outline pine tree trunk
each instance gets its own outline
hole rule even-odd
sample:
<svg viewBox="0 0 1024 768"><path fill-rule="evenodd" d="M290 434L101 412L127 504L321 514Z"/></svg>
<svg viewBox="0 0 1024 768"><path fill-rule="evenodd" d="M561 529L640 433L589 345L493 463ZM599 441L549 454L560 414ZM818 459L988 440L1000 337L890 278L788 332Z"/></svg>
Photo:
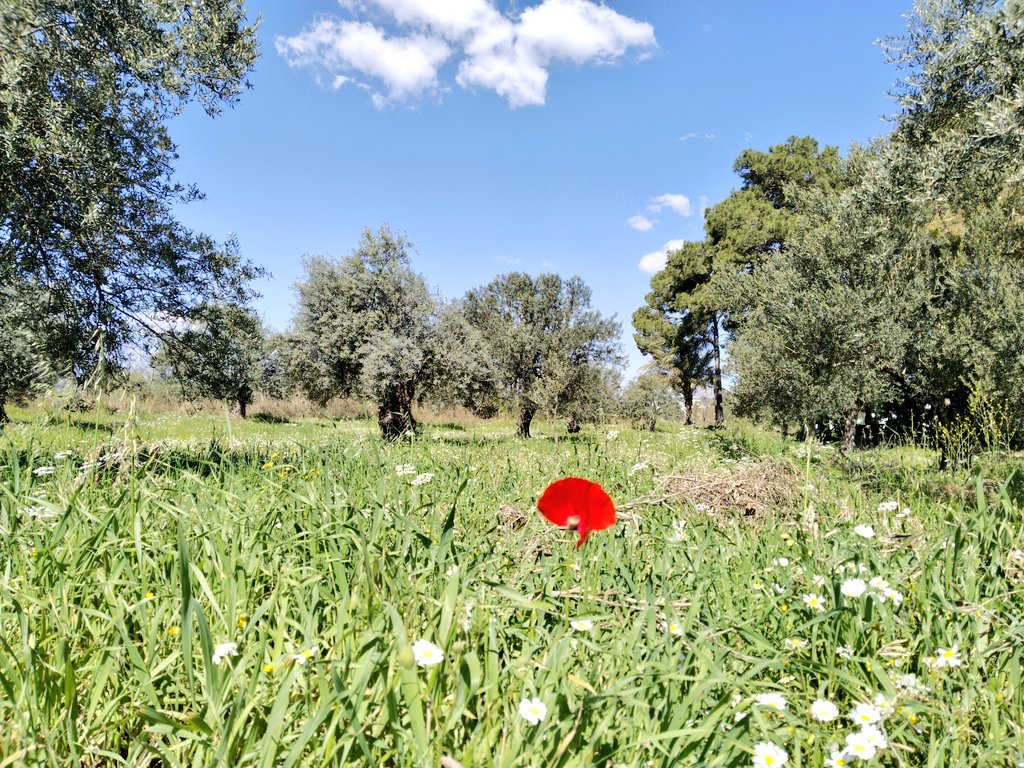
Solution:
<svg viewBox="0 0 1024 768"><path fill-rule="evenodd" d="M713 371L713 386L715 402L715 424L719 426L723 424L724 420L723 387L722 383L721 360L720 344L717 312L712 312L712 321Z"/></svg>
<svg viewBox="0 0 1024 768"><path fill-rule="evenodd" d="M378 407L378 422L382 439L392 441L397 440L410 433L415 432L416 424L411 409L411 397L406 387L401 387L390 390Z"/></svg>
<svg viewBox="0 0 1024 768"><path fill-rule="evenodd" d="M683 383L684 419L684 425L689 426L693 423L692 419L693 409L694 389L691 381L687 381Z"/></svg>
<svg viewBox="0 0 1024 768"><path fill-rule="evenodd" d="M4 400L0 399L0 427L8 422L9 418L5 408L5 404Z"/></svg>
<svg viewBox="0 0 1024 768"><path fill-rule="evenodd" d="M536 411L534 408L527 407L523 409L520 415L517 434L521 437L528 438L530 437L530 429L531 423Z"/></svg>
<svg viewBox="0 0 1024 768"><path fill-rule="evenodd" d="M241 418L245 420L247 413L247 400L243 397L240 396L238 400L239 409Z"/></svg>

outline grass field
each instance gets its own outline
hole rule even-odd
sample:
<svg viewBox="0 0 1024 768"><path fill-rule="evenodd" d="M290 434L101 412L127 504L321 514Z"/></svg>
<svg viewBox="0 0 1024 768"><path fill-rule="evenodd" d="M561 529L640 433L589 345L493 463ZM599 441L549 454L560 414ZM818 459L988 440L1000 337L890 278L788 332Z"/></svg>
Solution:
<svg viewBox="0 0 1024 768"><path fill-rule="evenodd" d="M556 440L559 424L539 425L535 440L516 440L513 423L429 426L412 442L381 444L371 422L247 422L123 413L50 418L14 408L15 421L0 437L0 766L423 766L752 765L1019 766L1024 760L1024 537L1018 457L996 457L980 465L983 477L939 473L934 455L918 449L876 449L842 461L829 447L802 445L748 427L719 430L667 428L650 434L615 425ZM574 533L549 526L533 507L547 483L572 474L600 482L619 506L619 521L576 550Z"/></svg>

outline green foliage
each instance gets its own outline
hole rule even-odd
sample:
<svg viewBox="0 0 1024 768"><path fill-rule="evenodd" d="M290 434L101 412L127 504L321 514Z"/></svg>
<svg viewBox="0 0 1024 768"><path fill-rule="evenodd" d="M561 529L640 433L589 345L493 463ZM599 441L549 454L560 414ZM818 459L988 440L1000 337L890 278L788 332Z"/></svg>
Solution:
<svg viewBox="0 0 1024 768"><path fill-rule="evenodd" d="M625 390L622 399L622 414L637 428L654 431L659 420L676 420L680 414L680 407L668 378L657 374L648 374L637 377ZM689 424L691 414L687 412L686 416Z"/></svg>
<svg viewBox="0 0 1024 768"><path fill-rule="evenodd" d="M708 237L717 248L712 292L728 311L739 409L782 423L839 423L847 445L853 444L857 413L885 412L889 430L906 433L919 429L926 409L934 405L935 429L949 436L962 434L961 425L975 423L968 412L971 393L976 391L1005 411L1008 423L1024 420L1024 236L1022 211L1024 125L1019 84L1024 74L1021 2L921 0L910 18L907 35L887 41L890 56L905 72L896 94L902 107L894 133L866 151L855 147L844 162L831 150L819 155L810 141L743 156L737 164L746 186L708 213ZM953 436L940 445L959 445L965 441Z"/></svg>
<svg viewBox="0 0 1024 768"><path fill-rule="evenodd" d="M339 262L315 256L305 259L306 279L298 284L298 309L291 338L290 372L303 391L312 401L323 404L336 395L368 398L377 405L381 435L394 439L416 428L411 404L429 392L439 401L465 403L486 391L489 374L479 335L455 307L439 313L439 302L429 291L423 278L411 270L409 262L410 241L385 226L375 233L364 229L359 247Z"/></svg>
<svg viewBox="0 0 1024 768"><path fill-rule="evenodd" d="M456 302L440 308L434 332L435 342L431 351L431 377L423 388L422 399L437 406L459 406L483 415L497 413L499 403L495 376L487 344L480 329L470 322L461 303Z"/></svg>
<svg viewBox="0 0 1024 768"><path fill-rule="evenodd" d="M552 374L538 388L541 402L549 403L542 409L553 418L565 418L568 433L578 433L582 424L596 424L604 422L616 412L621 384L621 376L618 369L607 364L566 364L562 361L556 361L549 369Z"/></svg>
<svg viewBox="0 0 1024 768"><path fill-rule="evenodd" d="M266 356L264 333L260 319L250 308L228 304L214 303L201 307L185 330L168 337L159 354L154 357L152 364L158 370L166 366L180 384L184 397L189 400L209 398L237 404L243 418L259 384Z"/></svg>
<svg viewBox="0 0 1024 768"><path fill-rule="evenodd" d="M829 146L819 151L819 145L814 138L792 136L784 143L770 147L767 153L747 149L736 160L733 169L743 180L742 188L708 210L705 219L705 227L714 257L714 269L717 274L728 275L755 267L784 247L792 232L799 191L813 188L829 190L842 186L842 169L837 148Z"/></svg>
<svg viewBox="0 0 1024 768"><path fill-rule="evenodd" d="M736 393L740 413L770 414L777 423L813 424L818 421L843 420L849 411L870 404L880 410L903 398L905 387L922 386L920 365L908 372L914 354L913 343L927 337L928 309L938 267L924 241L915 240L923 224L919 213L915 221L903 207L886 205L875 189L868 183L838 195L820 191L805 194L799 224L786 249L751 273L722 281L721 288L729 304L747 308L732 318L735 335L729 354L739 375Z"/></svg>
<svg viewBox="0 0 1024 768"><path fill-rule="evenodd" d="M409 262L410 241L402 234L393 234L386 225L376 233L364 229L359 246L348 256L336 262L319 256L305 258L306 279L297 284L298 303L294 326L293 371L306 396L321 405L334 396L349 395L365 397L379 404L381 432L391 438L414 428L411 408L417 385L426 378L436 302L422 277L411 270Z"/></svg>
<svg viewBox="0 0 1024 768"><path fill-rule="evenodd" d="M0 290L0 426L8 419L4 403L19 400L29 394L35 385L42 383L46 370L46 361L40 350L38 335L33 330L37 323L37 310L26 291L19 292L12 286L2 286Z"/></svg>
<svg viewBox="0 0 1024 768"><path fill-rule="evenodd" d="M520 415L520 434L529 436L530 424L537 411L583 416L594 412L594 404L601 400L603 374L600 368L619 364L618 344L619 324L590 308L591 291L578 276L565 280L555 274L543 274L535 278L524 273L510 273L499 277L486 286L470 291L461 302L462 311L484 340L497 398Z"/></svg>
<svg viewBox="0 0 1024 768"><path fill-rule="evenodd" d="M652 356L657 367L670 373L683 398L687 412L691 411L695 387L710 381L715 391L717 423L724 419L721 361L720 324L731 329L735 319L748 310L747 297L757 293L753 285L740 292L735 284L757 273L759 267L783 252L794 231L799 195L811 189L831 190L846 184L844 168L835 147L821 149L812 137L793 137L763 153L748 148L733 164L744 185L707 211L705 221L707 236L704 242L690 242L669 255L667 266L653 277L646 305L634 313L635 338L641 351Z"/></svg>
<svg viewBox="0 0 1024 768"><path fill-rule="evenodd" d="M287 399L295 393L298 387L292 372L294 364L292 361L294 350L291 334L286 333L270 333L264 341L263 346L264 352L260 367L257 390L268 396L277 399Z"/></svg>
<svg viewBox="0 0 1024 768"><path fill-rule="evenodd" d="M211 115L236 99L257 56L256 26L246 24L242 0L217 0L186 4L147 0L131 3L56 2L52 0L12 0L0 12L0 254L0 280L35 286L47 296L42 308L62 332L43 347L49 358L81 379L99 363L91 357L97 334L103 334L107 363L117 363L125 344L141 330L158 330L161 318L188 318L195 308L209 298L245 303L248 280L261 272L240 258L234 242L219 248L209 237L188 230L174 218L172 206L199 194L172 179L175 150L165 127L189 102L199 101Z"/></svg>
<svg viewBox="0 0 1024 768"><path fill-rule="evenodd" d="M666 266L651 278L651 290L646 297L646 304L633 313L634 338L640 351L651 356L654 369L663 373L682 396L688 424L691 420L694 395L698 387L710 383L716 392L716 421L721 422L723 418L718 314L708 289L712 278L713 251L706 242L686 242L683 247L669 253Z"/></svg>
<svg viewBox="0 0 1024 768"><path fill-rule="evenodd" d="M909 20L906 34L886 40L889 59L900 68L902 76L895 94L902 109L894 139L914 149L921 157L928 195L966 212L1012 196L1019 209L1024 178L1024 92L1019 88L1024 67L1024 4L1019 0L971 0L919 0Z"/></svg>

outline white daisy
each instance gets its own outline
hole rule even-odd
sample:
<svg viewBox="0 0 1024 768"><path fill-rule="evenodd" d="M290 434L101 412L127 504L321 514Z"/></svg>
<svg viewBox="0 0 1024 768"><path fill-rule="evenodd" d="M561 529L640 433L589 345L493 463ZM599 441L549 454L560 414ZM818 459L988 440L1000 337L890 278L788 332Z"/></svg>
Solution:
<svg viewBox="0 0 1024 768"><path fill-rule="evenodd" d="M866 539L870 539L875 536L875 532L872 526L867 524L861 524L854 527L854 533L859 536Z"/></svg>
<svg viewBox="0 0 1024 768"><path fill-rule="evenodd" d="M770 742L759 742L754 745L754 753L752 761L754 768L777 768L785 764L788 760L788 753L780 747Z"/></svg>
<svg viewBox="0 0 1024 768"><path fill-rule="evenodd" d="M424 639L419 639L413 644L412 648L417 665L422 667L433 666L441 663L445 660L442 650L437 646L429 641Z"/></svg>
<svg viewBox="0 0 1024 768"><path fill-rule="evenodd" d="M778 693L766 693L755 696L755 703L759 706L771 708L781 711L785 711L787 703L783 695Z"/></svg>
<svg viewBox="0 0 1024 768"><path fill-rule="evenodd" d="M810 708L811 717L815 720L825 722L831 721L838 717L839 711L837 707L833 702L823 699L816 699L812 704Z"/></svg>
<svg viewBox="0 0 1024 768"><path fill-rule="evenodd" d="M212 660L214 664L219 666L225 658L239 655L238 654L236 642L226 642L217 645L214 649Z"/></svg>
<svg viewBox="0 0 1024 768"><path fill-rule="evenodd" d="M841 594L848 597L859 598L866 592L867 585L863 579L857 578L844 580L840 588Z"/></svg>
<svg viewBox="0 0 1024 768"><path fill-rule="evenodd" d="M545 719L547 712L546 705L538 698L526 698L521 701L519 708L520 715L531 725L536 725Z"/></svg>

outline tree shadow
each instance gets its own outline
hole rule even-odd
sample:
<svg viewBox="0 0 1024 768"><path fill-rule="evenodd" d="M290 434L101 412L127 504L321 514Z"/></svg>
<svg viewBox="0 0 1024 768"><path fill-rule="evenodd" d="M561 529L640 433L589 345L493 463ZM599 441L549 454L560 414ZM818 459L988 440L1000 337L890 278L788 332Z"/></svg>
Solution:
<svg viewBox="0 0 1024 768"><path fill-rule="evenodd" d="M272 424L287 424L292 422L289 418L275 415L267 412L257 412L248 416L249 420L259 423Z"/></svg>
<svg viewBox="0 0 1024 768"><path fill-rule="evenodd" d="M123 422L106 423L100 421L79 416L59 415L48 415L45 420L46 425L54 427L65 426L80 430L87 432L102 432L112 436L123 424ZM24 423L33 423L29 421Z"/></svg>
<svg viewBox="0 0 1024 768"><path fill-rule="evenodd" d="M456 431L465 433L468 429L464 425L452 422L443 422L439 423L423 423L424 426L430 429L439 429Z"/></svg>
<svg viewBox="0 0 1024 768"><path fill-rule="evenodd" d="M578 433L577 434L553 435L531 435L526 441L547 442L559 444L562 443L592 445L600 442L598 435ZM520 439L517 435L513 437Z"/></svg>

